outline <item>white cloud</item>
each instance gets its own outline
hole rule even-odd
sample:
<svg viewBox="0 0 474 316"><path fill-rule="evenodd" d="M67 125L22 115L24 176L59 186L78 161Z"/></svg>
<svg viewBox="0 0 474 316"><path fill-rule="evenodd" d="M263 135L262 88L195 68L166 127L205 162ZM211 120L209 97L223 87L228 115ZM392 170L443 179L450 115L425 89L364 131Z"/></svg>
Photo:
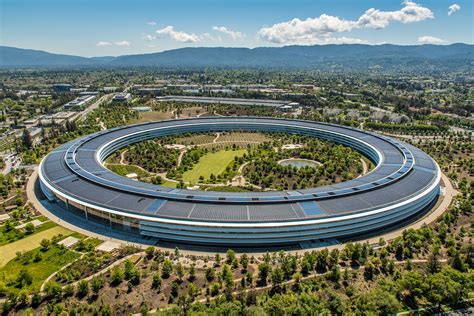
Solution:
<svg viewBox="0 0 474 316"><path fill-rule="evenodd" d="M411 23L426 20L434 17L433 13L430 9L413 2L404 1L404 7L396 11L382 11L372 8L368 10L356 20L347 20L334 16L323 14L315 18L309 18L302 20L295 18L292 20L275 24L269 27L264 27L259 30L257 34L260 38L267 41L281 44L294 43L314 44L332 41L338 42L342 39L350 39L343 37L339 38L331 36L335 33L349 32L354 29L363 28L370 28L379 29L384 28L392 22Z"/></svg>
<svg viewBox="0 0 474 316"><path fill-rule="evenodd" d="M146 23L147 25L152 26L156 26L157 24L158 23L154 21L150 21Z"/></svg>
<svg viewBox="0 0 474 316"><path fill-rule="evenodd" d="M96 43L96 46L101 47L107 46L111 46L113 44L107 41L100 41Z"/></svg>
<svg viewBox="0 0 474 316"><path fill-rule="evenodd" d="M422 37L418 37L418 39L417 39L419 43L428 44L440 44L444 42L444 40L443 39L431 36L420 36Z"/></svg>
<svg viewBox="0 0 474 316"><path fill-rule="evenodd" d="M453 4L448 7L449 11L448 12L448 16L450 16L455 12L460 10L461 8L461 6L457 4Z"/></svg>
<svg viewBox="0 0 474 316"><path fill-rule="evenodd" d="M121 41L114 42L115 45L120 46L127 46L127 47L131 45L132 44L128 41L125 40Z"/></svg>
<svg viewBox="0 0 474 316"><path fill-rule="evenodd" d="M366 44L370 43L366 40L356 38L344 37L338 37L332 38L334 37L329 37L321 40L318 44Z"/></svg>
<svg viewBox="0 0 474 316"><path fill-rule="evenodd" d="M144 36L144 39L149 42L150 42L156 39L156 36L148 34Z"/></svg>
<svg viewBox="0 0 474 316"><path fill-rule="evenodd" d="M212 36L211 34L207 33L203 33L203 34L199 36L200 40L207 41L217 42L221 42L222 40L223 39L219 36Z"/></svg>
<svg viewBox="0 0 474 316"><path fill-rule="evenodd" d="M200 37L193 33L187 33L180 31L175 31L173 26L168 26L164 28L156 31L157 36L161 38L166 37L168 37L176 41L186 43L195 43L200 41Z"/></svg>
<svg viewBox="0 0 474 316"><path fill-rule="evenodd" d="M434 17L433 12L429 8L423 7L416 3L409 1L405 1L404 4L405 5L401 10L395 11L381 11L377 9L372 8L368 10L358 19L357 24L358 27L366 27L378 29L387 27L391 22L412 23L417 22L432 18Z"/></svg>
<svg viewBox="0 0 474 316"><path fill-rule="evenodd" d="M313 43L319 41L320 38L336 32L340 32L349 31L354 28L355 22L351 21L343 20L337 17L322 14L320 17L303 20L296 18L290 21L278 23L270 27L261 28L258 33L259 37L267 41L283 44L288 43Z"/></svg>
<svg viewBox="0 0 474 316"><path fill-rule="evenodd" d="M215 31L225 34L229 36L235 41L245 36L242 32L234 31L230 30L224 26L217 27L219 26L214 26L211 28Z"/></svg>

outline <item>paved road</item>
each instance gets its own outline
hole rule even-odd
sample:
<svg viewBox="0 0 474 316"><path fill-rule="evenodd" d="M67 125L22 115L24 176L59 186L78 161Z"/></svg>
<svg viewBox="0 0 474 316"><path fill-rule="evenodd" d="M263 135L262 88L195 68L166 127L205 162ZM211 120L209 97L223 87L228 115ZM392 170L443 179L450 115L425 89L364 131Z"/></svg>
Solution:
<svg viewBox="0 0 474 316"><path fill-rule="evenodd" d="M8 155L2 156L3 159L5 163L5 168L1 171L3 175L7 175L8 174L14 169L19 167L21 163L21 158L17 156L10 154Z"/></svg>
<svg viewBox="0 0 474 316"><path fill-rule="evenodd" d="M111 94L107 94L101 97L79 114L78 119L80 120L84 120L89 113L100 106L100 104L107 100L109 100L113 95L114 97L115 93L109 93Z"/></svg>

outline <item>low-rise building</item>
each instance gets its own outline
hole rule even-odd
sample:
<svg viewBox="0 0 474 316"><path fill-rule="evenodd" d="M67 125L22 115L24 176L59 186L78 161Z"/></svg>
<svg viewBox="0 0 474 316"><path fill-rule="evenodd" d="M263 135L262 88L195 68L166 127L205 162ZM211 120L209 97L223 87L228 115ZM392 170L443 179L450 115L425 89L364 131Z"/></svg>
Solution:
<svg viewBox="0 0 474 316"><path fill-rule="evenodd" d="M151 112L152 110L152 108L148 106L142 106L138 107L132 107L132 110L139 112Z"/></svg>
<svg viewBox="0 0 474 316"><path fill-rule="evenodd" d="M122 92L115 95L112 99L112 103L128 103L131 98L131 94L126 92Z"/></svg>
<svg viewBox="0 0 474 316"><path fill-rule="evenodd" d="M64 108L69 109L80 109L86 106L87 103L91 101L95 98L95 95L83 95L85 96L80 96L72 101L69 102L64 105Z"/></svg>
<svg viewBox="0 0 474 316"><path fill-rule="evenodd" d="M72 85L70 84L61 83L57 83L52 85L52 89L57 92L68 92L72 89Z"/></svg>

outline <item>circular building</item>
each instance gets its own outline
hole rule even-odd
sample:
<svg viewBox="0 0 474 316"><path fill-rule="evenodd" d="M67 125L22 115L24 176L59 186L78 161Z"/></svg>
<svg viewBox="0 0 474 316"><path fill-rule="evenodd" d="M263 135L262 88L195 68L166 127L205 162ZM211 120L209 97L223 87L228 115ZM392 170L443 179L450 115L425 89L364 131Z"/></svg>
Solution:
<svg viewBox="0 0 474 316"><path fill-rule="evenodd" d="M336 125L307 121L270 118L246 117L213 117L164 121L121 127L95 133L67 143L48 154L41 163L39 170L40 186L45 196L52 202L57 202L61 207L61 212L79 215L75 220L92 221L100 223L120 234L131 234L147 239L204 245L244 246L266 246L335 241L373 233L408 220L424 211L436 201L439 191L441 172L435 161L422 151L410 145L391 138L360 130ZM103 162L110 154L130 144L162 136L196 132L221 132L234 130L247 131L280 132L307 135L353 147L370 159L376 166L370 173L356 179L327 186L297 190L233 193L175 189L136 181L117 175L104 167Z"/></svg>

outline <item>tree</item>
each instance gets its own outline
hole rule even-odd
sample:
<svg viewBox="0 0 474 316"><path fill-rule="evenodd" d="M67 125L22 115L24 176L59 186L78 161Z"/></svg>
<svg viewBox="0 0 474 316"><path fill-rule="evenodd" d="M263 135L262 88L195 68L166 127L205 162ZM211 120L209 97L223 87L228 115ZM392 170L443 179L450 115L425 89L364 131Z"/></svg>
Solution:
<svg viewBox="0 0 474 316"><path fill-rule="evenodd" d="M336 283L338 283L340 279L341 274L340 271L339 265L334 265L332 269L331 268L331 272L330 276L332 280Z"/></svg>
<svg viewBox="0 0 474 316"><path fill-rule="evenodd" d="M271 272L271 267L268 263L264 262L258 265L259 275L259 279L258 281L260 285L264 286L267 284L267 280L269 275Z"/></svg>
<svg viewBox="0 0 474 316"><path fill-rule="evenodd" d="M113 268L111 272L111 284L115 286L120 284L123 280L124 276L123 270L119 267L117 266Z"/></svg>
<svg viewBox="0 0 474 316"><path fill-rule="evenodd" d="M225 264L224 263L222 270L222 278L224 282L228 288L232 288L234 284L233 281L233 276L230 268L229 265Z"/></svg>
<svg viewBox="0 0 474 316"><path fill-rule="evenodd" d="M24 290L23 290L19 292L18 297L18 301L21 306L24 306L28 304L29 300L28 292Z"/></svg>
<svg viewBox="0 0 474 316"><path fill-rule="evenodd" d="M433 252L432 252L428 258L427 267L428 272L432 274L439 272L441 268L440 262L439 262L437 253Z"/></svg>
<svg viewBox="0 0 474 316"><path fill-rule="evenodd" d="M190 283L188 286L188 295L193 299L199 294L199 290L198 289L194 284Z"/></svg>
<svg viewBox="0 0 474 316"><path fill-rule="evenodd" d="M428 298L433 304L437 304L438 306L442 304L452 304L457 302L461 299L463 286L459 283L453 280L448 276L441 273L437 273L432 275L428 277L429 290L427 294Z"/></svg>
<svg viewBox="0 0 474 316"><path fill-rule="evenodd" d="M344 303L338 294L333 292L329 292L328 307L332 314L335 315L343 315L345 310L345 306Z"/></svg>
<svg viewBox="0 0 474 316"><path fill-rule="evenodd" d="M212 281L215 277L215 269L211 267L208 267L206 270L205 274L207 281Z"/></svg>
<svg viewBox="0 0 474 316"><path fill-rule="evenodd" d="M464 272L466 269L463 258L462 258L460 253L457 250L456 252L450 261L450 263L451 267L462 272Z"/></svg>
<svg viewBox="0 0 474 316"><path fill-rule="evenodd" d="M215 255L215 259L214 259L216 267L217 266L219 266L221 261L221 257L220 254L216 253Z"/></svg>
<svg viewBox="0 0 474 316"><path fill-rule="evenodd" d="M25 230L26 234L31 234L33 233L35 228L33 224L30 222L31 223L27 223L25 227Z"/></svg>
<svg viewBox="0 0 474 316"><path fill-rule="evenodd" d="M368 262L365 264L364 271L364 275L367 281L368 280L372 280L374 275L375 269L374 265L370 262Z"/></svg>
<svg viewBox="0 0 474 316"><path fill-rule="evenodd" d="M395 314L400 311L401 307L400 303L398 301L394 295L386 291L381 290L379 287L367 293L363 293L359 295L355 298L355 302L356 314L360 314L362 315L369 314L388 315Z"/></svg>
<svg viewBox="0 0 474 316"><path fill-rule="evenodd" d="M210 292L211 296L215 296L219 294L221 287L220 283L216 282L212 284Z"/></svg>
<svg viewBox="0 0 474 316"><path fill-rule="evenodd" d="M152 288L156 289L159 292L161 290L162 280L159 274L158 273L154 273L152 279Z"/></svg>
<svg viewBox="0 0 474 316"><path fill-rule="evenodd" d="M173 269L172 263L169 259L165 259L164 263L163 261L162 272L162 278L164 279L168 279L170 276Z"/></svg>
<svg viewBox="0 0 474 316"><path fill-rule="evenodd" d="M417 272L411 272L404 273L402 278L397 281L399 289L398 295L407 305L413 308L417 307L417 299L422 298L424 293L428 292L427 284L425 279L422 275Z"/></svg>
<svg viewBox="0 0 474 316"><path fill-rule="evenodd" d="M150 246L145 249L146 258L147 257L149 259L153 258L155 251L155 247L151 246Z"/></svg>
<svg viewBox="0 0 474 316"><path fill-rule="evenodd" d="M285 275L282 269L283 268L277 267L274 269L273 269L271 277L273 286L278 288L282 283L284 281Z"/></svg>
<svg viewBox="0 0 474 316"><path fill-rule="evenodd" d="M192 265L191 266L189 270L189 279L191 282L194 281L194 280L196 276L196 269L194 264Z"/></svg>
<svg viewBox="0 0 474 316"><path fill-rule="evenodd" d="M32 307L36 308L37 307L41 304L42 298L40 294L36 292L32 295L31 302Z"/></svg>
<svg viewBox="0 0 474 316"><path fill-rule="evenodd" d="M180 263L178 263L176 267L176 272L179 280L181 283L184 276L184 268L182 264Z"/></svg>
<svg viewBox="0 0 474 316"><path fill-rule="evenodd" d="M48 250L49 250L51 244L50 240L46 239L44 239L40 242L41 248L41 250L44 252Z"/></svg>
<svg viewBox="0 0 474 316"><path fill-rule="evenodd" d="M17 284L17 286L21 288L32 284L33 280L33 278L29 272L24 268L22 268L19 273L16 280Z"/></svg>
<svg viewBox="0 0 474 316"><path fill-rule="evenodd" d="M245 272L247 271L249 259L248 260L248 255L245 253L241 256L240 261L242 267L242 271Z"/></svg>
<svg viewBox="0 0 474 316"><path fill-rule="evenodd" d="M178 292L180 287L179 283L178 283L175 281L173 281L171 285L171 290L170 294L173 298L178 296Z"/></svg>
<svg viewBox="0 0 474 316"><path fill-rule="evenodd" d="M44 290L47 296L48 297L52 300L55 301L59 301L62 297L62 287L57 283L53 281L48 281L45 285Z"/></svg>
<svg viewBox="0 0 474 316"><path fill-rule="evenodd" d="M89 285L88 281L84 280L82 280L78 282L77 287L77 293L78 297L82 298L83 297L87 296L87 295L89 291Z"/></svg>
<svg viewBox="0 0 474 316"><path fill-rule="evenodd" d="M183 315L187 315L193 301L193 298L187 294L184 294L178 298L178 306L181 307L183 314Z"/></svg>
<svg viewBox="0 0 474 316"><path fill-rule="evenodd" d="M230 249L229 249L226 254L226 261L229 265L230 264L236 259L236 255L234 250Z"/></svg>
<svg viewBox="0 0 474 316"><path fill-rule="evenodd" d="M104 283L104 279L101 277L93 277L91 280L91 288L94 294L94 295L98 295L99 292L102 287L103 287Z"/></svg>
<svg viewBox="0 0 474 316"><path fill-rule="evenodd" d="M135 267L132 261L128 260L125 260L124 265L124 273L125 279L129 280L133 274L136 268Z"/></svg>

